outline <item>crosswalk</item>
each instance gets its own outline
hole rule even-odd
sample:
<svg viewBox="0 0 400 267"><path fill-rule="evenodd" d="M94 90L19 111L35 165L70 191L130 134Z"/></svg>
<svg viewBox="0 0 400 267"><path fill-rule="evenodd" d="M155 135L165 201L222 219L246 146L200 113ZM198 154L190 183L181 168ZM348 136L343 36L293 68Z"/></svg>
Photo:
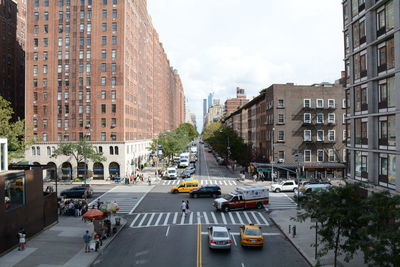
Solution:
<svg viewBox="0 0 400 267"><path fill-rule="evenodd" d="M268 226L269 224L263 213L256 211L251 211L231 212L225 213L221 212L199 211L195 211L183 216L181 212L165 212L143 213L133 213L133 219L130 224L130 228L137 228L157 226L182 225L193 225L197 224L216 225L220 224L223 225L231 225L254 224Z"/></svg>
<svg viewBox="0 0 400 267"><path fill-rule="evenodd" d="M212 179L208 180L198 180L200 185L211 185L230 186L236 186L237 184L237 182L233 180L227 180L217 179L213 180ZM176 185L180 184L182 180L178 179L176 180L162 180L160 184L165 186Z"/></svg>
<svg viewBox="0 0 400 267"><path fill-rule="evenodd" d="M99 197L100 201L105 203L108 202L116 202L120 208L119 213L132 213L142 200L145 196L154 186L149 186L117 186L113 188ZM88 204L91 206L96 204L97 198Z"/></svg>
<svg viewBox="0 0 400 267"><path fill-rule="evenodd" d="M297 205L295 201L289 197L284 193L278 193L270 192L269 197L269 205L265 206L270 210L274 210L291 209L296 209L297 207Z"/></svg>

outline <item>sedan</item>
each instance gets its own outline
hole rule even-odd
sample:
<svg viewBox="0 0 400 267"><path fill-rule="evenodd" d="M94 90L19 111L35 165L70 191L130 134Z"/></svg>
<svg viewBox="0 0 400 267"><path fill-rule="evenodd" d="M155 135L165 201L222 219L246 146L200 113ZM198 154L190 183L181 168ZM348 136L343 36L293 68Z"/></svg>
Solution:
<svg viewBox="0 0 400 267"><path fill-rule="evenodd" d="M90 190L88 190L88 188L84 186L77 186L69 189L63 190L60 194L62 197L67 198L79 198L90 197L92 194Z"/></svg>
<svg viewBox="0 0 400 267"><path fill-rule="evenodd" d="M185 171L187 171L191 173L192 174L194 174L196 170L194 167L190 166L186 168Z"/></svg>
<svg viewBox="0 0 400 267"><path fill-rule="evenodd" d="M201 188L193 190L190 193L190 197L196 198L201 197L211 197L215 198L220 196L221 194L221 189L219 186L215 185L209 185L207 186L202 186Z"/></svg>
<svg viewBox="0 0 400 267"><path fill-rule="evenodd" d="M251 224L249 225L242 225L240 228L240 232L241 242L242 246L255 246L262 247L264 244L264 239L261 231L261 227L257 225Z"/></svg>
<svg viewBox="0 0 400 267"><path fill-rule="evenodd" d="M221 226L213 226L208 228L208 236L209 248L212 249L231 249L232 242L230 232L229 233L229 228Z"/></svg>
<svg viewBox="0 0 400 267"><path fill-rule="evenodd" d="M190 178L191 176L191 172L186 170L185 170L181 173L181 177L184 178Z"/></svg>

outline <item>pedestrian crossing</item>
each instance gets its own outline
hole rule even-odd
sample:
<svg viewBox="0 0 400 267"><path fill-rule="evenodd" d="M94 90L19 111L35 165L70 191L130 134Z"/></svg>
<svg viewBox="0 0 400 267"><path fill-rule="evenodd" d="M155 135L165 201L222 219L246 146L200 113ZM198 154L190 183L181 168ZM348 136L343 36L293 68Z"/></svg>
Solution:
<svg viewBox="0 0 400 267"><path fill-rule="evenodd" d="M194 225L198 224L215 225L221 224L222 225L231 225L254 224L267 226L270 224L262 212L254 211L249 211L231 212L225 213L221 212L199 211L194 211L182 216L182 212L165 212L143 213L133 213L133 219L130 224L130 228L136 228L160 226L179 225Z"/></svg>
<svg viewBox="0 0 400 267"><path fill-rule="evenodd" d="M286 194L284 193L276 193L270 192L269 197L269 205L265 206L270 210L275 210L292 209L296 209L297 207L297 203Z"/></svg>
<svg viewBox="0 0 400 267"><path fill-rule="evenodd" d="M200 185L211 185L230 186L236 186L237 184L237 182L233 180L227 180L217 179L213 180L212 179L208 180L198 180ZM180 184L182 180L178 179L179 180L162 180L160 183L160 185L167 186L176 185Z"/></svg>

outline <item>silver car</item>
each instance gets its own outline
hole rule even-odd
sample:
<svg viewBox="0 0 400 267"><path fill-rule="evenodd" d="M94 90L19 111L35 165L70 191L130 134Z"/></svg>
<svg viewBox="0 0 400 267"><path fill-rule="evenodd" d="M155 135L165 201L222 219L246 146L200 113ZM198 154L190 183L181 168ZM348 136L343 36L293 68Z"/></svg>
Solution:
<svg viewBox="0 0 400 267"><path fill-rule="evenodd" d="M230 233L228 228L219 226L213 226L208 228L208 234L209 248L214 249L231 249L232 242Z"/></svg>

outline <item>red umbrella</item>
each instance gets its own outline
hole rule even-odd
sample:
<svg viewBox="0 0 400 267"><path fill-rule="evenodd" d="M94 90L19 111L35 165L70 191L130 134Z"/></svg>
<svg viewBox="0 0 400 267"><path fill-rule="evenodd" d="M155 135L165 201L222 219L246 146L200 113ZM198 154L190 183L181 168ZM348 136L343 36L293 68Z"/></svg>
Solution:
<svg viewBox="0 0 400 267"><path fill-rule="evenodd" d="M104 215L105 214L101 211L96 209L91 209L89 210L84 214L83 215L84 218L89 219L96 219L98 220L103 219Z"/></svg>

